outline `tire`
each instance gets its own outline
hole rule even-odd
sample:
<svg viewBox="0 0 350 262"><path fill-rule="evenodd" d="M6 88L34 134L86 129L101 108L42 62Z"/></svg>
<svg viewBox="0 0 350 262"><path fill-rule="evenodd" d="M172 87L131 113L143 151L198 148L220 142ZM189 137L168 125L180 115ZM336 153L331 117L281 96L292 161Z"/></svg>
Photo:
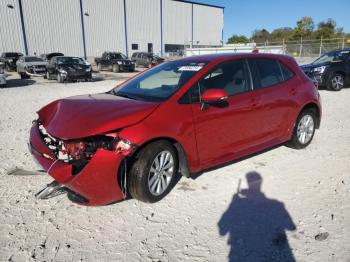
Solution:
<svg viewBox="0 0 350 262"><path fill-rule="evenodd" d="M308 146L311 142L313 138L315 132L316 124L316 115L314 110L310 109L304 109L299 115L295 124L291 140L287 142L287 146L291 147L295 149L302 149Z"/></svg>
<svg viewBox="0 0 350 262"><path fill-rule="evenodd" d="M29 79L30 77L31 76L25 73L18 73L20 74L20 78L23 79Z"/></svg>
<svg viewBox="0 0 350 262"><path fill-rule="evenodd" d="M328 89L334 91L340 91L344 86L344 76L341 74L334 74L329 81L328 85Z"/></svg>
<svg viewBox="0 0 350 262"><path fill-rule="evenodd" d="M11 72L12 71L10 66L7 64L6 65L6 70L7 72Z"/></svg>
<svg viewBox="0 0 350 262"><path fill-rule="evenodd" d="M59 83L63 83L64 81L63 77L62 76L59 72L57 75L57 80Z"/></svg>
<svg viewBox="0 0 350 262"><path fill-rule="evenodd" d="M136 160L132 166L130 172L129 172L128 187L129 192L133 198L145 202L153 203L159 201L167 195L173 187L177 180L178 172L178 159L175 148L168 141L156 141L144 147L137 155ZM158 162L158 170L156 167ZM160 168L162 164L164 168Z"/></svg>
<svg viewBox="0 0 350 262"><path fill-rule="evenodd" d="M102 71L102 67L100 63L97 63L97 69L98 71Z"/></svg>
<svg viewBox="0 0 350 262"><path fill-rule="evenodd" d="M112 69L112 71L116 73L120 72L120 69L118 65L117 64L113 64Z"/></svg>
<svg viewBox="0 0 350 262"><path fill-rule="evenodd" d="M46 75L46 79L48 80L52 80L52 78L49 72L47 70Z"/></svg>

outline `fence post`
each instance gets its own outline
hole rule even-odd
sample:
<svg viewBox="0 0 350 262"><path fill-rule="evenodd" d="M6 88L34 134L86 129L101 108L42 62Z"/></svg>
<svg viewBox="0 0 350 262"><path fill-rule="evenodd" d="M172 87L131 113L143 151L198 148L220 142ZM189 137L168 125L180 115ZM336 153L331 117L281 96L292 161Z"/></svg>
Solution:
<svg viewBox="0 0 350 262"><path fill-rule="evenodd" d="M343 36L342 43L342 49L346 48L345 47L345 36Z"/></svg>
<svg viewBox="0 0 350 262"><path fill-rule="evenodd" d="M320 44L319 55L320 57L322 53L323 36L321 36Z"/></svg>
<svg viewBox="0 0 350 262"><path fill-rule="evenodd" d="M299 53L299 57L301 57L302 53L302 38L301 36L300 43L300 48Z"/></svg>
<svg viewBox="0 0 350 262"><path fill-rule="evenodd" d="M285 41L283 38L282 42L283 54L285 55L286 54L286 50L284 49L286 49L285 45Z"/></svg>

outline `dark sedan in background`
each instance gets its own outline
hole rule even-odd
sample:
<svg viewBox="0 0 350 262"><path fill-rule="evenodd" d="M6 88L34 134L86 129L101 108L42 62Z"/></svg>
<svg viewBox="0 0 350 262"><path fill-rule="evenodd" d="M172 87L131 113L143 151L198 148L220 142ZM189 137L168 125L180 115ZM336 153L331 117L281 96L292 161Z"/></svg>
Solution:
<svg viewBox="0 0 350 262"><path fill-rule="evenodd" d="M47 66L47 72L46 76L48 80L55 79L59 82L62 83L66 81L80 80L91 81L92 79L92 70L91 65L87 63L84 59L78 57L62 56L56 56L51 59Z"/></svg>
<svg viewBox="0 0 350 262"><path fill-rule="evenodd" d="M305 65L301 66L301 67L304 72L308 76L321 87L325 87L331 90L336 91L340 90L345 86L350 84L350 49L345 49L341 50L335 50L327 53L323 55L310 64Z"/></svg>

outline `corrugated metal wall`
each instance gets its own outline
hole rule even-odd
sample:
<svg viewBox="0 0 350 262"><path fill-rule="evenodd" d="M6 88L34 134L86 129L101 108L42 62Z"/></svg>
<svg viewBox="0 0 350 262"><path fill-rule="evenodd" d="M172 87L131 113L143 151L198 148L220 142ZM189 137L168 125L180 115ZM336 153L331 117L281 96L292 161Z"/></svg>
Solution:
<svg viewBox="0 0 350 262"><path fill-rule="evenodd" d="M221 45L220 41L222 37L223 21L223 10L219 8L214 8L206 6L200 5L193 5L194 10L193 11L193 17L194 31L193 40L195 45L198 40L200 45Z"/></svg>
<svg viewBox="0 0 350 262"><path fill-rule="evenodd" d="M205 45L221 45L223 22L223 10L219 8L171 0L5 0L1 0L0 5L0 51L24 51L24 42L21 29L19 1L22 1L24 26L26 33L27 45L29 54L59 51L69 55L84 56L84 42L82 26L82 16L84 21L86 56L100 56L105 50L124 52L128 49L128 56L137 51L147 51L149 42L153 44L153 53L160 53L164 49L164 44L177 45L189 44L193 37L194 44ZM124 1L126 14L127 41L125 38L125 28ZM138 44L138 50L132 50L132 44ZM8 4L13 5L13 9L7 7ZM163 48L161 46L161 36L163 41ZM128 41L128 48L124 45ZM82 6L82 14L80 7L80 2ZM161 15L163 19L161 25Z"/></svg>
<svg viewBox="0 0 350 262"><path fill-rule="evenodd" d="M153 53L160 53L161 49L160 42L161 33L160 32L160 0L126 0L127 21L128 43L128 49L130 54L136 51L147 51L147 44L152 42L153 46ZM132 44L139 44L139 50L132 50Z"/></svg>
<svg viewBox="0 0 350 262"><path fill-rule="evenodd" d="M18 1L16 0L6 0L8 1L1 0L0 3L0 53L5 52L19 51L24 52L22 45L22 37L20 27L20 21ZM13 9L9 8L8 5L13 6Z"/></svg>
<svg viewBox="0 0 350 262"><path fill-rule="evenodd" d="M83 50L81 24L80 11L80 5L79 0L22 0L24 20L27 36L28 50L29 54L33 54L34 52L41 53L56 51L60 51L67 55L72 55L83 56Z"/></svg>
<svg viewBox="0 0 350 262"><path fill-rule="evenodd" d="M163 44L176 44L180 45L189 44L191 40L192 28L192 4L188 3L178 2L170 0L163 0Z"/></svg>
<svg viewBox="0 0 350 262"><path fill-rule="evenodd" d="M83 7L85 30L86 42L87 56L101 56L104 51L119 51L125 53L125 41L124 18L124 9L123 0L83 0Z"/></svg>

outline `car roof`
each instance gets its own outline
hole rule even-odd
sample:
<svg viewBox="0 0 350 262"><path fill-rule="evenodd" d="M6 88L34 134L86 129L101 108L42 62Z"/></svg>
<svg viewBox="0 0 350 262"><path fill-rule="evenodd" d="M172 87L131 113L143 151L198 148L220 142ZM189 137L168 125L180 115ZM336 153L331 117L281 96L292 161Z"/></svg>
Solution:
<svg viewBox="0 0 350 262"><path fill-rule="evenodd" d="M218 54L210 54L187 57L180 60L188 61L188 60L196 62L216 62L221 61L238 58L262 58L283 59L291 59L291 57L286 55L277 54L259 53L222 53Z"/></svg>

